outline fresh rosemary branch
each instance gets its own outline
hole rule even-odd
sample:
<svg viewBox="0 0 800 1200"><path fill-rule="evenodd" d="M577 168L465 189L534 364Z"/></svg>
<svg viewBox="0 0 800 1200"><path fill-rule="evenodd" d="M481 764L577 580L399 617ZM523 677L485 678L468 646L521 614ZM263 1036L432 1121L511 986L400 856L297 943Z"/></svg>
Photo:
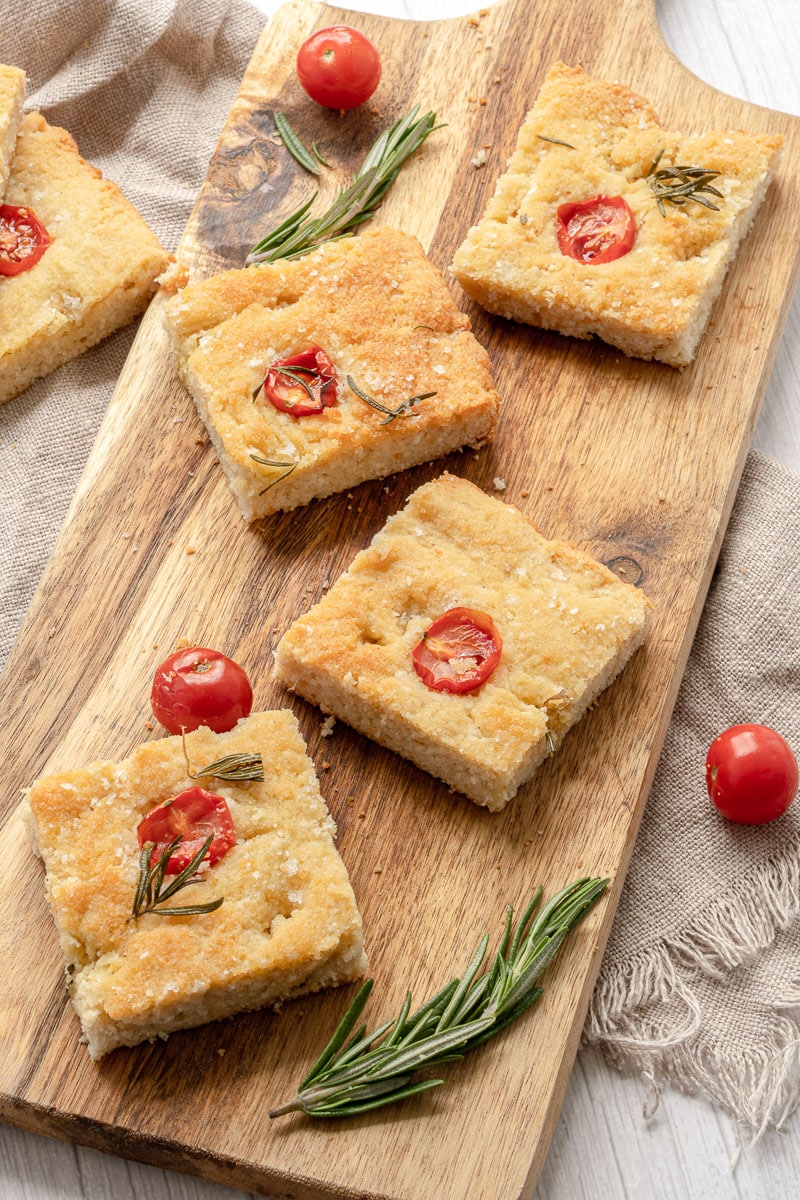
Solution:
<svg viewBox="0 0 800 1200"><path fill-rule="evenodd" d="M316 159L307 149L291 125L283 112L275 111L274 116L275 126L287 150L295 160L309 173L319 176L320 170Z"/></svg>
<svg viewBox="0 0 800 1200"><path fill-rule="evenodd" d="M388 407L366 393L358 387L352 377L349 374L346 378L349 387L357 396L379 412L385 414L386 418L380 425L386 425L398 417L408 414L415 404L436 395L436 391L419 394L405 399L394 410Z"/></svg>
<svg viewBox="0 0 800 1200"><path fill-rule="evenodd" d="M659 164L665 151L661 149L658 153L646 178L656 199L657 204L662 216L666 216L665 201L677 206L683 205L688 198L714 211L719 211L719 206L705 198L708 194L724 200L723 193L711 186L711 181L717 178L721 172L694 166L678 166L659 169Z"/></svg>
<svg viewBox="0 0 800 1200"><path fill-rule="evenodd" d="M134 918L151 913L157 915L193 915L213 912L223 904L224 896L200 905L164 908L159 907L183 888L203 881L197 872L207 853L214 837L213 832L182 871L165 887L164 880L170 858L183 839L180 835L164 848L154 867L150 864L154 844L148 841L142 848L140 858L140 874L133 904L132 914Z"/></svg>
<svg viewBox="0 0 800 1200"><path fill-rule="evenodd" d="M512 908L508 909L500 944L488 969L479 974L490 939L485 935L461 978L454 979L412 1014L410 992L399 1015L368 1034L365 1025L356 1028L374 982L367 979L294 1098L270 1111L272 1118L297 1110L314 1117L352 1116L443 1084L443 1079L414 1079L418 1070L456 1059L488 1040L532 1005L543 991L535 984L571 930L602 894L610 880L584 877L558 892L534 918L543 891L540 887L514 927Z"/></svg>
<svg viewBox="0 0 800 1200"><path fill-rule="evenodd" d="M325 214L315 219L307 215L315 197L303 204L271 233L250 250L245 265L301 257L323 242L347 236L359 225L370 218L396 177L407 158L416 151L435 128L435 113L429 112L420 118L418 104L409 114L380 135L368 153L359 171L349 186L341 191Z"/></svg>

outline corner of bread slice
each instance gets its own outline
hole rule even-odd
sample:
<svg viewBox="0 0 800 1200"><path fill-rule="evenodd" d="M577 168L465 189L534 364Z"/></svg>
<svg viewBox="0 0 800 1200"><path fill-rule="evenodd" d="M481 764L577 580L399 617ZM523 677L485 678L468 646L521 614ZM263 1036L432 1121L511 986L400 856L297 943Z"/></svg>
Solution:
<svg viewBox="0 0 800 1200"><path fill-rule="evenodd" d="M20 69L13 66L0 64L0 202L4 200L25 98L25 73Z"/></svg>
<svg viewBox="0 0 800 1200"><path fill-rule="evenodd" d="M29 209L46 229L50 240L43 254L27 269L4 280L0 295L0 404L14 398L36 379L54 370L134 319L144 310L156 288L156 279L172 259L134 207L100 171L82 158L70 133L47 123L40 113L29 112L21 120L7 187L6 203Z"/></svg>

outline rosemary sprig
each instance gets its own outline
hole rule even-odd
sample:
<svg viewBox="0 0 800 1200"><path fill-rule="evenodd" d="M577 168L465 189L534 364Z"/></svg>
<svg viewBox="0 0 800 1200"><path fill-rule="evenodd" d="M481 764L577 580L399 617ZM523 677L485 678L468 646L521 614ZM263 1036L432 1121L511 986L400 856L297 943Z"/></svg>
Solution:
<svg viewBox="0 0 800 1200"><path fill-rule="evenodd" d="M288 462L275 460L268 460L253 451L249 451L249 456L252 460L261 465L276 468L286 468L283 473L271 482L259 492L259 495L263 495L268 491L290 475L294 471L298 465L298 461L292 461Z"/></svg>
<svg viewBox="0 0 800 1200"><path fill-rule="evenodd" d="M657 169L665 151L663 147L657 154L646 179L653 193L662 216L666 216L665 201L677 206L685 204L686 200L690 199L714 211L719 211L719 206L705 198L708 194L724 200L723 193L711 186L711 181L719 176L720 172L701 167L691 166L676 166Z"/></svg>
<svg viewBox="0 0 800 1200"><path fill-rule="evenodd" d="M539 888L514 927L513 910L509 907L500 944L488 969L479 974L488 946L488 934L483 938L461 978L454 979L412 1014L410 992L398 1017L380 1025L369 1035L365 1025L356 1028L374 982L367 979L294 1098L269 1111L272 1118L297 1110L314 1117L338 1117L358 1114L443 1084L443 1079L414 1079L418 1070L460 1057L489 1039L531 1006L543 991L535 984L571 930L602 894L610 880L584 877L558 892L533 919L543 891Z"/></svg>
<svg viewBox="0 0 800 1200"><path fill-rule="evenodd" d="M154 843L146 842L142 848L140 858L140 874L133 904L132 917L136 918L147 914L180 916L211 913L222 905L224 896L204 904L165 908L159 907L183 888L202 881L202 877L196 874L207 853L215 835L211 834L183 870L173 878L171 883L164 887L164 880L170 858L184 838L180 834L162 852L155 865L150 865Z"/></svg>
<svg viewBox="0 0 800 1200"><path fill-rule="evenodd" d="M346 381L351 390L362 400L378 411L386 415L386 419L380 423L385 426L398 417L408 414L416 403L437 395L435 391L424 393L410 397L404 400L394 409L389 408L362 390L349 374Z"/></svg>
<svg viewBox="0 0 800 1200"><path fill-rule="evenodd" d="M194 772L191 768L186 742L186 730L181 730L183 756L185 760L188 777L195 780L206 777L213 777L228 781L265 781L262 757L260 753L235 753L223 757Z"/></svg>
<svg viewBox="0 0 800 1200"><path fill-rule="evenodd" d="M204 777L213 777L228 781L254 781L263 782L265 777L262 757L260 753L234 753L221 758L194 773L188 772L190 778L197 779Z"/></svg>
<svg viewBox="0 0 800 1200"><path fill-rule="evenodd" d="M316 160L302 142L300 138L291 125L283 112L275 111L274 116L275 126L287 150L299 165L312 174L319 176L321 173Z"/></svg>
<svg viewBox="0 0 800 1200"><path fill-rule="evenodd" d="M370 218L396 177L407 158L416 151L435 128L435 113L429 112L420 118L418 104L407 115L381 134L368 153L359 171L349 186L340 193L326 212L316 219L307 215L315 196L299 208L251 250L246 259L246 265L299 257L309 252L323 242L347 236L359 225Z"/></svg>

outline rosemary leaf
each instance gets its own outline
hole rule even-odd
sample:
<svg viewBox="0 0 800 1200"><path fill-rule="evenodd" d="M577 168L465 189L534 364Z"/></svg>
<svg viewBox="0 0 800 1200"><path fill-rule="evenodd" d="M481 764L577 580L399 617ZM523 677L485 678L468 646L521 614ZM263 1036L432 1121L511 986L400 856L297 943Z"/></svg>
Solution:
<svg viewBox="0 0 800 1200"><path fill-rule="evenodd" d="M304 1087L323 1070L326 1065L336 1054L348 1038L367 1002L370 993L373 987L374 981L369 979L362 985L344 1016L337 1027L332 1037L313 1066L306 1079L300 1087Z"/></svg>
<svg viewBox="0 0 800 1200"><path fill-rule="evenodd" d="M284 472L259 492L259 496L264 494L279 483L294 471L298 465L298 461L287 462L283 461L269 460L259 455L255 451L250 451L249 456L252 460L261 465L276 468L286 468Z"/></svg>
<svg viewBox="0 0 800 1200"><path fill-rule="evenodd" d="M203 904L167 908L159 907L179 891L203 880L196 874L206 856L214 836L212 832L182 871L178 873L167 887L162 887L170 858L183 839L180 835L164 848L155 866L150 865L154 844L149 842L142 847L139 863L140 873L132 909L132 919L148 914L174 916L207 914L216 910L223 904L224 896Z"/></svg>
<svg viewBox="0 0 800 1200"><path fill-rule="evenodd" d="M413 405L421 401L435 396L437 392L433 391L410 397L404 400L394 409L389 408L365 392L356 384L349 374L346 379L348 385L355 395L379 412L386 414L386 419L380 425L388 424L398 417L405 415L411 411Z"/></svg>
<svg viewBox="0 0 800 1200"><path fill-rule="evenodd" d="M265 777L262 757L260 753L236 753L222 757L194 773L189 772L190 778L212 777L229 781L264 781Z"/></svg>
<svg viewBox="0 0 800 1200"><path fill-rule="evenodd" d="M330 167L330 163L321 155L316 142L312 142L312 151L317 161L323 166Z"/></svg>
<svg viewBox="0 0 800 1200"><path fill-rule="evenodd" d="M412 1015L409 993L397 1018L381 1025L370 1035L363 1026L356 1029L374 982L369 980L361 987L324 1050L293 1098L270 1111L270 1118L297 1111L313 1117L339 1117L355 1115L441 1085L442 1079L413 1079L417 1071L462 1057L524 1013L543 993L537 981L574 926L602 895L610 880L581 878L557 893L537 915L542 892L539 888L514 927L513 911L509 907L500 944L488 969L480 973L488 946L488 936L482 938L463 975L450 982Z"/></svg>
<svg viewBox="0 0 800 1200"><path fill-rule="evenodd" d="M567 148L572 150L576 149L573 145L562 140L539 134L536 134L537 138L540 140Z"/></svg>
<svg viewBox="0 0 800 1200"><path fill-rule="evenodd" d="M314 197L293 213L251 250L246 259L246 265L298 257L307 253L323 242L349 235L359 225L370 218L407 159L421 146L430 133L437 129L435 114L430 112L418 118L418 104L409 114L379 136L350 185L339 193L327 211L319 217L313 218L307 215Z"/></svg>
<svg viewBox="0 0 800 1200"><path fill-rule="evenodd" d="M680 206L690 199L709 209L719 212L719 206L705 197L712 195L719 199L724 199L723 193L710 184L721 173L707 168L688 165L659 168L664 152L663 147L657 154L646 177L662 216L666 216L665 202Z"/></svg>
<svg viewBox="0 0 800 1200"><path fill-rule="evenodd" d="M297 369L284 366L273 368L276 374L283 375L305 391L313 404L317 404L319 398L315 396L308 382ZM284 398L283 402L289 407L293 407L297 401Z"/></svg>
<svg viewBox="0 0 800 1200"><path fill-rule="evenodd" d="M225 756L194 772L191 767L188 753L185 728L181 732L183 754L186 765L187 774L192 780L204 777L214 777L231 781L265 781L263 762L261 753L236 753Z"/></svg>
<svg viewBox="0 0 800 1200"><path fill-rule="evenodd" d="M283 112L275 111L274 116L275 126L287 150L295 160L308 172L315 175L319 175L320 171L316 160L302 142Z"/></svg>

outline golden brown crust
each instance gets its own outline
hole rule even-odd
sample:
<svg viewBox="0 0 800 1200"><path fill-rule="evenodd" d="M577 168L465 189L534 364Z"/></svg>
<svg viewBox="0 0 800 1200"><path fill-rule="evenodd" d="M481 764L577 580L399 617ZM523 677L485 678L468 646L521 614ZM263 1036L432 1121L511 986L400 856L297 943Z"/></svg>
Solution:
<svg viewBox="0 0 800 1200"><path fill-rule="evenodd" d="M104 762L37 780L27 793L38 845L46 866L49 899L71 975L71 993L93 1056L203 1021L276 1002L289 995L357 977L364 969L361 923L345 868L333 845L334 824L326 808L294 717L287 711L256 713L223 736L202 728L186 737L190 762L195 769L227 754L260 751L269 768L266 783L232 784L217 780L205 785L228 799L238 842L191 892L191 903L202 903L224 894L223 906L211 914L171 918L149 915L129 920L140 866L136 827L148 810L190 785L179 737L143 744L123 763ZM170 903L186 903L183 892Z"/></svg>
<svg viewBox="0 0 800 1200"><path fill-rule="evenodd" d="M467 444L477 444L492 435L498 406L487 355L470 332L469 319L457 309L444 281L414 238L398 230L378 228L324 247L296 261L226 272L183 290L166 305L166 317L183 377L209 430L245 517L251 519L345 489L367 479L383 476ZM277 411L263 396L252 401L271 361L302 352L314 343L329 352L338 373L338 403L318 415L298 418ZM436 395L415 405L411 413L385 424L385 416L357 397L345 382L349 374L363 391L391 410L411 396L434 391ZM280 483L281 469L257 464L251 454L273 461L298 464Z"/></svg>
<svg viewBox="0 0 800 1200"><path fill-rule="evenodd" d="M493 312L583 338L595 334L630 354L682 366L691 360L726 270L766 188L782 144L782 138L735 131L687 137L664 130L650 104L621 84L608 84L585 75L582 70L557 64L548 74L534 106L520 129L516 149L481 222L471 230L454 258L454 272L467 292ZM631 252L608 264L583 264L560 252L556 238L556 210L560 204L597 195L623 196L633 212L638 232ZM695 163L721 173L714 184L724 195L716 212L691 201L680 207L667 204L662 216L646 178L660 150L664 150L661 166ZM543 138L557 138L575 148L558 145Z"/></svg>
<svg viewBox="0 0 800 1200"><path fill-rule="evenodd" d="M650 606L642 592L620 581L606 567L566 543L546 541L522 514L463 480L447 475L418 489L312 611L299 618L284 635L276 651L276 674L290 687L493 810L501 808L619 669L643 638ZM504 640L501 664L481 689L461 696L431 690L418 678L411 665L411 651L425 628L442 612L457 605L480 609L492 615Z"/></svg>
<svg viewBox="0 0 800 1200"><path fill-rule="evenodd" d="M138 315L145 307L154 290L156 278L171 259L133 206L124 198L118 187L82 158L69 132L49 125L39 113L28 113L22 119L7 190L7 203L30 208L48 231L52 242L34 268L2 281L0 289L0 404L12 398L32 382L78 354Z"/></svg>
<svg viewBox="0 0 800 1200"><path fill-rule="evenodd" d="M10 170L25 97L25 73L17 67L0 64L0 203L3 202Z"/></svg>

